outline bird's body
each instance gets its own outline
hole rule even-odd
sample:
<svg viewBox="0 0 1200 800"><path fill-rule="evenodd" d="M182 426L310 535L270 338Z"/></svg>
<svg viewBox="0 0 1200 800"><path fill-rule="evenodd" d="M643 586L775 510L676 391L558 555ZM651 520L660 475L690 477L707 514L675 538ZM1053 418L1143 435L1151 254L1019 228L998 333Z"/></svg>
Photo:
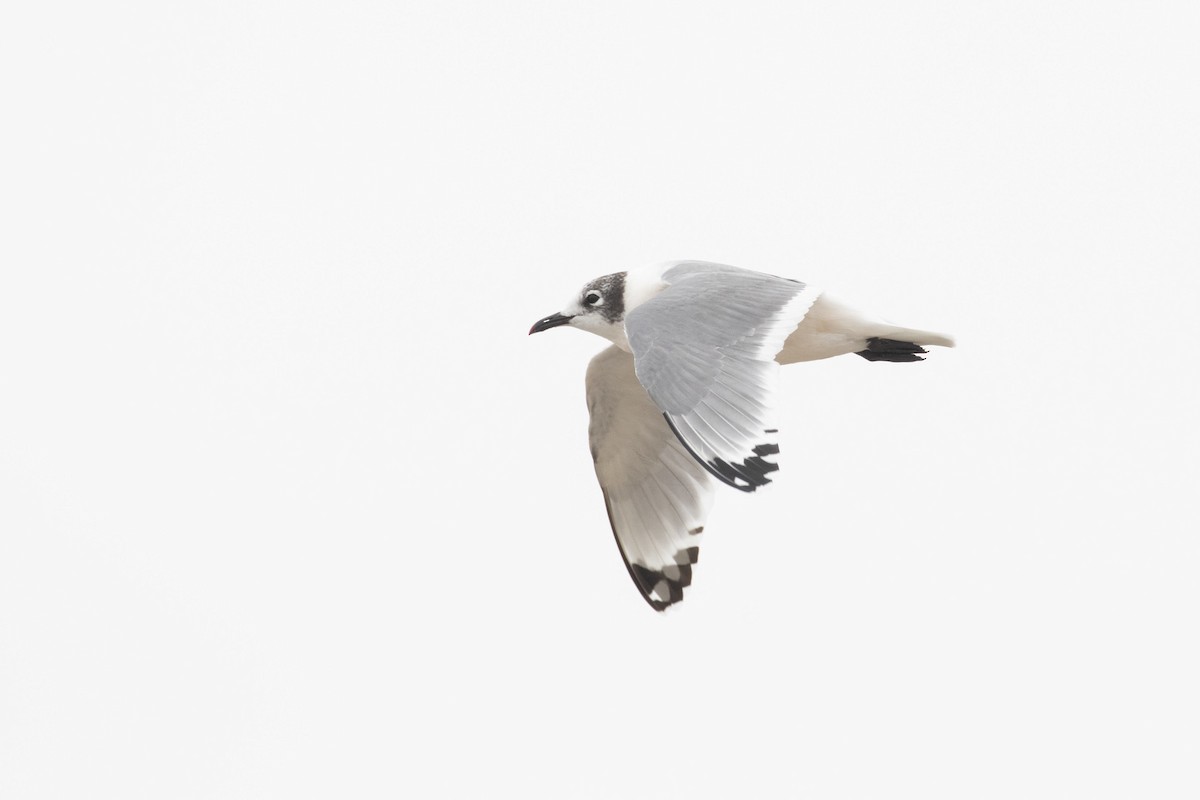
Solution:
<svg viewBox="0 0 1200 800"><path fill-rule="evenodd" d="M563 311L536 322L530 333L567 324L600 335L614 344L592 359L587 376L591 450L613 530L629 572L646 601L658 611L682 599L698 555L698 544L716 480L743 491L753 491L772 480L766 476L778 469L774 399L778 365L856 353L871 361L920 361L921 345L953 346L953 340L941 334L895 326L857 311L800 282L710 262L676 261L596 278Z"/></svg>

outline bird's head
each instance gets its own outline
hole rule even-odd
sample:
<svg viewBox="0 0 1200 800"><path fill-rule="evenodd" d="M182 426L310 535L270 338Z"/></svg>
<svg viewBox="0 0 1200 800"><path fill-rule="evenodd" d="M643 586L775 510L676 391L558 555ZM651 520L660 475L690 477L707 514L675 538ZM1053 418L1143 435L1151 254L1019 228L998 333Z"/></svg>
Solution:
<svg viewBox="0 0 1200 800"><path fill-rule="evenodd" d="M626 272L619 272L597 278L587 283L572 299L562 311L540 319L529 329L531 334L566 325L594 333L627 349L627 342L624 329L624 318L626 307Z"/></svg>

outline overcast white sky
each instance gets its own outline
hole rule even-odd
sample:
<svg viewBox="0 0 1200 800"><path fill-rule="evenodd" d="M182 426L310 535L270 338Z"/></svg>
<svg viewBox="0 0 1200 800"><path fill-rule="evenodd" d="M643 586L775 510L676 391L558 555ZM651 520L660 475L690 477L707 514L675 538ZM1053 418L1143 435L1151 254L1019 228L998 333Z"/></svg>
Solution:
<svg viewBox="0 0 1200 800"><path fill-rule="evenodd" d="M1194 3L42 3L8 4L0 20L0 198L0 797L33 798L1003 798L1193 798L1200 794L1200 613L1195 304L1200 290L1200 8ZM717 260L806 280L899 323L955 333L961 346L910 366L842 359L785 369L782 470L769 492L719 492L688 601L659 617L636 594L614 546L587 450L583 369L604 342L574 330L525 335L590 277L671 257Z"/></svg>

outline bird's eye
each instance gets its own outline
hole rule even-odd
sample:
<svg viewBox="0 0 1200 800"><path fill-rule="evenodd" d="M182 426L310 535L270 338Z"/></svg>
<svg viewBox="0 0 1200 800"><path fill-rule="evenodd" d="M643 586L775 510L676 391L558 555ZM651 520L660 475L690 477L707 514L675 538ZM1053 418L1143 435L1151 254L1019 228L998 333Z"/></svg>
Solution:
<svg viewBox="0 0 1200 800"><path fill-rule="evenodd" d="M593 306L599 304L601 300L601 295L594 291L588 291L583 298L584 305L589 306Z"/></svg>

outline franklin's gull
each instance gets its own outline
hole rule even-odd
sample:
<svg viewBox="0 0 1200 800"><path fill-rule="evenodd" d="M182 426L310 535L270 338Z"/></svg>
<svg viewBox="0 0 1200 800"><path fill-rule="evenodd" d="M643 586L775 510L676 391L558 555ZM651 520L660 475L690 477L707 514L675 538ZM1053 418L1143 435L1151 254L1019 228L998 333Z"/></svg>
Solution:
<svg viewBox="0 0 1200 800"><path fill-rule="evenodd" d="M563 310L535 322L529 334L567 325L592 332L614 343L591 360L586 378L591 453L617 544L633 581L650 606L660 611L683 599L683 589L690 584L715 480L748 493L772 481L767 475L777 470L776 384L779 365L854 353L870 361L921 362L925 345L955 346L950 336L892 325L847 307L804 283L735 267L700 261L676 261L600 277L586 284Z"/></svg>

